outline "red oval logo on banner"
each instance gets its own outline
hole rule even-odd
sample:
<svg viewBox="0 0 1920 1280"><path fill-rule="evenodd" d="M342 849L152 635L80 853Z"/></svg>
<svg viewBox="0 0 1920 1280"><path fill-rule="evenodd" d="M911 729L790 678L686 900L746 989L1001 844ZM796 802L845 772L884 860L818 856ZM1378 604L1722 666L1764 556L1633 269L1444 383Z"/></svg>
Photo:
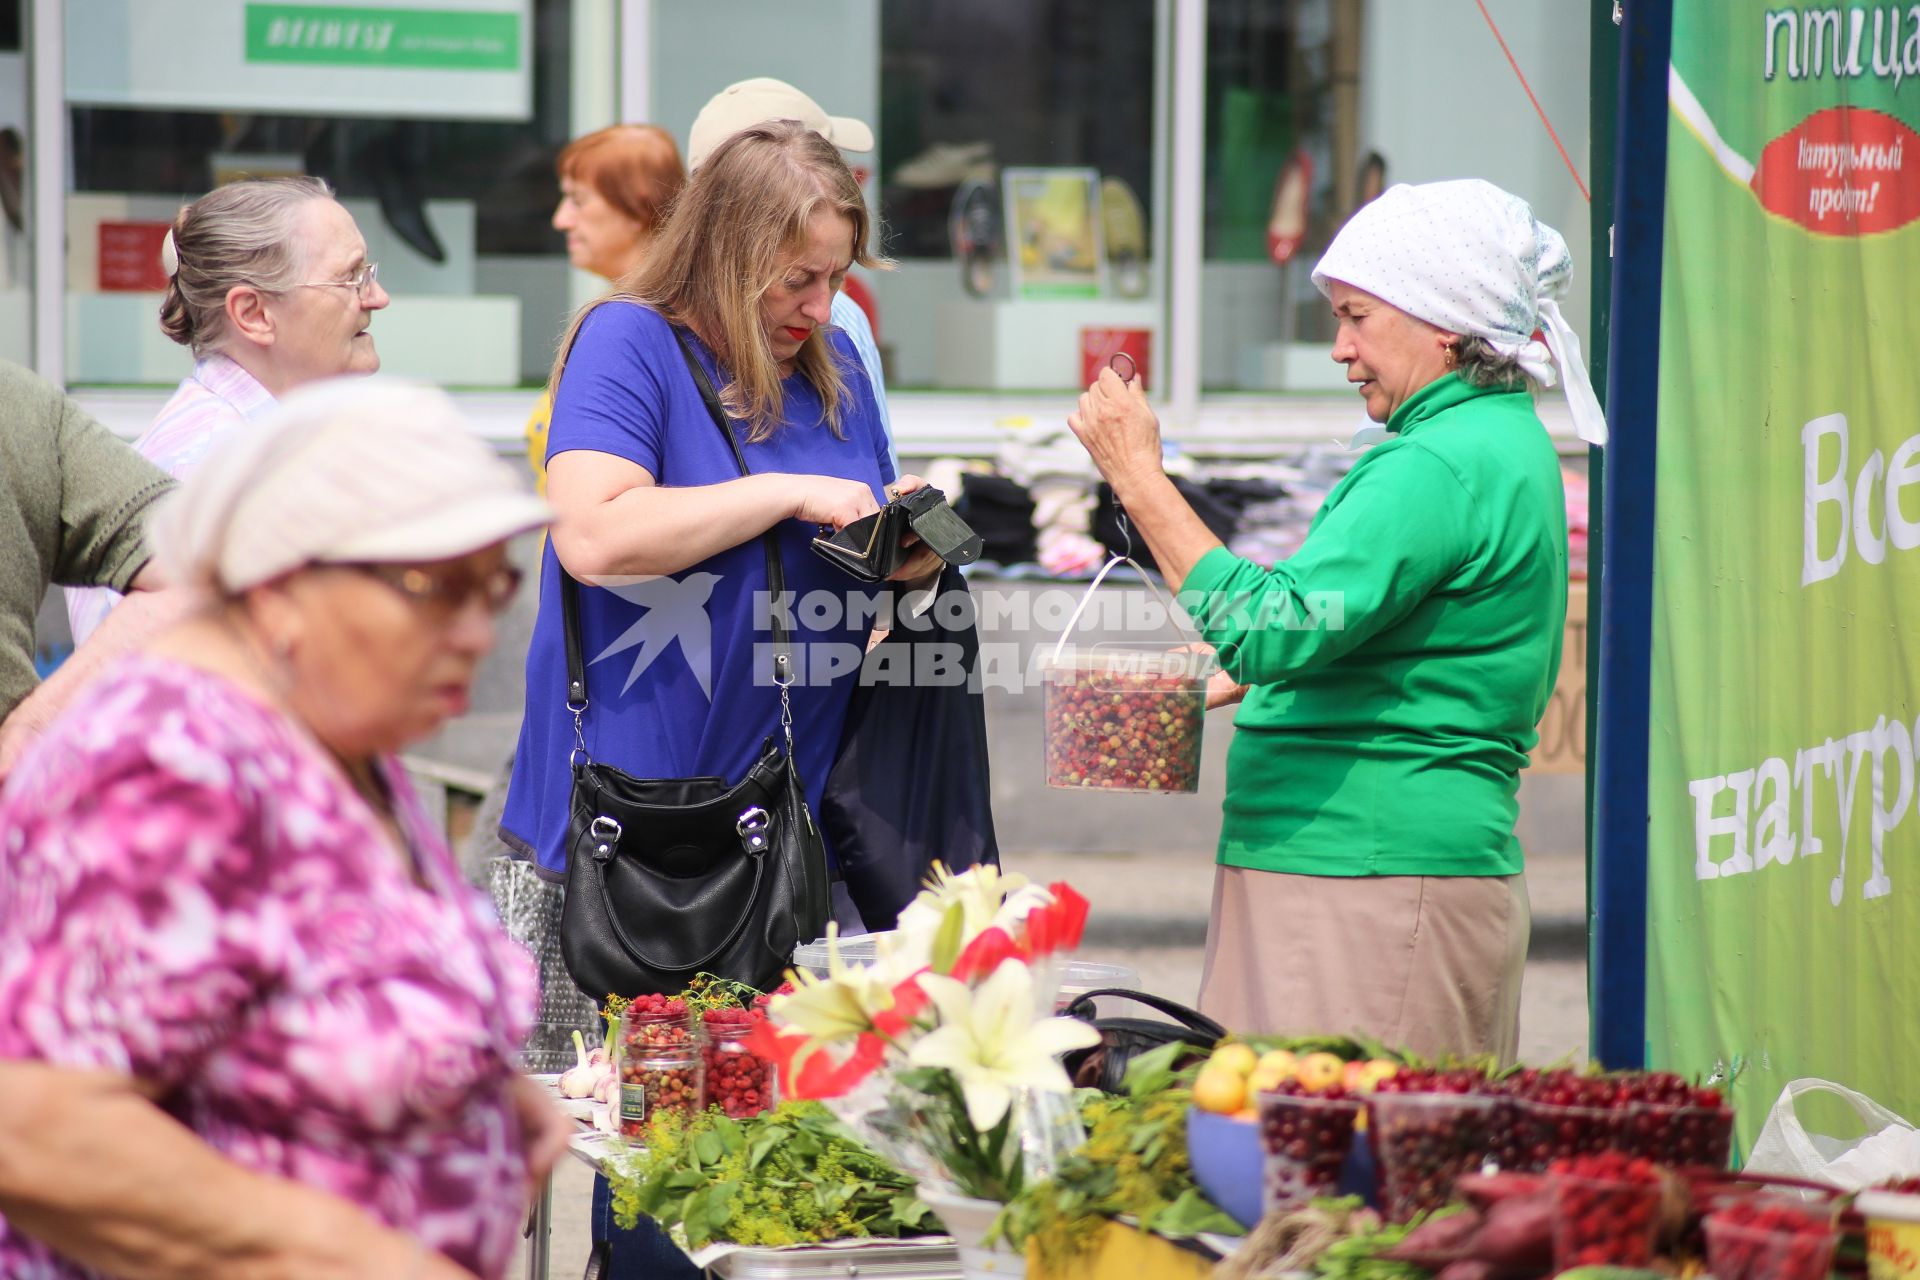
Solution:
<svg viewBox="0 0 1920 1280"><path fill-rule="evenodd" d="M1878 111L1840 106L1819 111L1766 145L1751 185L1765 209L1821 234L1852 236L1895 230L1920 217L1920 183L1904 163L1911 158L1920 166L1920 135L1899 119Z"/></svg>

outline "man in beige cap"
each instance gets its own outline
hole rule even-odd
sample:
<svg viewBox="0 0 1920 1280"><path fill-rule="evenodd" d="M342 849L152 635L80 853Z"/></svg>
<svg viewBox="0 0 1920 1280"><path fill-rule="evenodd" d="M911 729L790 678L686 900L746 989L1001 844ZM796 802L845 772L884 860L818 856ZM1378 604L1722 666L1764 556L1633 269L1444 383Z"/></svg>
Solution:
<svg viewBox="0 0 1920 1280"><path fill-rule="evenodd" d="M743 129L768 120L792 119L803 123L844 151L867 153L875 148L873 129L857 118L829 116L813 99L789 83L769 77L756 77L731 84L708 101L694 121L688 136L687 158L689 171L695 170L722 141Z"/></svg>
<svg viewBox="0 0 1920 1280"><path fill-rule="evenodd" d="M687 160L690 175L725 140L741 130L766 121L791 119L806 125L845 152L870 153L876 144L872 128L856 118L830 115L812 98L787 82L768 77L757 77L730 84L707 102L688 131ZM895 473L901 472L899 455L893 441L881 358L867 313L847 291L836 293L831 306L831 322L849 336L872 384Z"/></svg>

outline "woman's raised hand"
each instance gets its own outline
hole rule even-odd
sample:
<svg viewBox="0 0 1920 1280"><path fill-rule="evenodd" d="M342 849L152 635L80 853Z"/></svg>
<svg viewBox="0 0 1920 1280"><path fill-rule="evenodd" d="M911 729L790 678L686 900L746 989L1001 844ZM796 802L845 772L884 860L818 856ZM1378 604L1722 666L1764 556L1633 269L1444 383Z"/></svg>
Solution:
<svg viewBox="0 0 1920 1280"><path fill-rule="evenodd" d="M1097 379L1079 399L1076 411L1068 419L1068 425L1088 452L1101 474L1118 492L1127 488L1129 481L1159 471L1163 462L1159 421L1150 406L1138 376L1126 383L1112 369L1102 369Z"/></svg>
<svg viewBox="0 0 1920 1280"><path fill-rule="evenodd" d="M793 501L792 518L836 529L877 511L879 507L869 486L863 482L828 476L797 474L791 476Z"/></svg>

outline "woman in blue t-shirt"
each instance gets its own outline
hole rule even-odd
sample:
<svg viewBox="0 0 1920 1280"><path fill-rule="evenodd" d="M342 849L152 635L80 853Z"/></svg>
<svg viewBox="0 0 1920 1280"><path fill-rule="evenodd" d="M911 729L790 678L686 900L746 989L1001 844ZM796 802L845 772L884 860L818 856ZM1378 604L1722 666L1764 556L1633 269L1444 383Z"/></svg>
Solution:
<svg viewBox="0 0 1920 1280"><path fill-rule="evenodd" d="M893 476L873 389L848 339L828 323L832 301L854 261L871 267L868 214L854 178L831 143L791 121L748 128L718 148L681 194L651 253L626 290L588 309L576 323L557 365L548 452L548 495L557 513L543 566L540 607L528 657L526 711L501 831L553 877L563 875L574 725L568 711L558 565L582 582L580 621L591 705L583 725L590 757L638 777L743 776L779 725L779 693L770 678L764 531L778 534L798 670L791 697L796 760L811 802L818 806L879 597L808 549L820 526L838 527L877 510L885 489L908 492L922 482ZM685 335L737 425L750 475L743 477L684 360L674 329ZM896 576L910 582L938 570L939 560L921 548Z"/></svg>
<svg viewBox="0 0 1920 1280"><path fill-rule="evenodd" d="M923 482L894 475L874 389L849 339L829 324L831 304L854 261L871 268L868 213L854 178L832 144L794 121L746 128L716 150L687 185L627 289L587 309L574 325L555 368L546 493L557 514L543 557L540 605L527 661L526 708L500 833L554 879L564 876L573 740L560 600L561 566L582 583L579 616L590 701L583 728L590 757L640 778L715 776L737 782L780 729L778 689L771 683L764 532L778 534L797 669L791 696L795 759L816 813L880 596L812 553L808 543L822 525L836 528L877 510L884 491L909 492ZM639 1233L612 1232L611 1276L694 1274L646 1222ZM750 475L743 477L686 364L674 331L684 334L736 424ZM905 582L931 577L940 561L922 548L895 575ZM596 1235L608 1232L605 1183L596 1183ZM857 930L859 915L836 885L836 915Z"/></svg>

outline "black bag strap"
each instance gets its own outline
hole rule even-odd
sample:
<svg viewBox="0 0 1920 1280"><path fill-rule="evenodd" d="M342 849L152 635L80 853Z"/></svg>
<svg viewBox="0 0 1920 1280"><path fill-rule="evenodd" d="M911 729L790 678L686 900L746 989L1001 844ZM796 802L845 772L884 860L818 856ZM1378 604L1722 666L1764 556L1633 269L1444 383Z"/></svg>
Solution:
<svg viewBox="0 0 1920 1280"><path fill-rule="evenodd" d="M560 585L563 629L568 677L567 706L574 716L577 730L589 704L579 618L578 582L562 565ZM777 533L771 526L762 536L769 588L774 605L770 610L773 636L775 681L783 688L783 721L785 717L784 689L792 683L792 644L780 604L785 595L786 586ZM726 440L742 477L752 474L733 429L704 366L697 359L679 326L671 329L713 422ZM583 735L576 731L575 757L585 755Z"/></svg>
<svg viewBox="0 0 1920 1280"><path fill-rule="evenodd" d="M1094 1015L1094 999L1101 997L1123 999L1144 1005L1173 1019L1185 1028L1210 1036L1216 1041L1228 1035L1226 1029L1212 1019L1194 1009L1153 993L1122 989L1099 989L1082 993L1076 997L1067 1011L1068 1016L1090 1022Z"/></svg>

